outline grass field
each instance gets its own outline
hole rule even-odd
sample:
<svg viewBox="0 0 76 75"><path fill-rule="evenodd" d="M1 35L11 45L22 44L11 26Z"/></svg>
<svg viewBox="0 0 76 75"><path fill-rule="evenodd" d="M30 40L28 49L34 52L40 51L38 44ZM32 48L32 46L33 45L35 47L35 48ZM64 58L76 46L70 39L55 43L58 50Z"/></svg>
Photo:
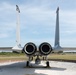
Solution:
<svg viewBox="0 0 76 75"><path fill-rule="evenodd" d="M28 58L24 55L26 54L20 53L13 53L9 52L5 53L7 52L3 52L1 53L0 54L0 62L5 61L11 61L9 60L13 61L22 60L26 60Z"/></svg>
<svg viewBox="0 0 76 75"><path fill-rule="evenodd" d="M0 62L3 61L11 61L9 60L13 61L22 60L27 60L27 56L23 53L12 53L8 52L8 53L3 52L1 53L0 54ZM67 60L76 61L76 54L50 54L48 57L49 60L62 60L60 61L64 60Z"/></svg>
<svg viewBox="0 0 76 75"><path fill-rule="evenodd" d="M76 54L63 54L65 55L61 54L52 54L47 58L50 59L54 59L67 60L72 60L76 61Z"/></svg>

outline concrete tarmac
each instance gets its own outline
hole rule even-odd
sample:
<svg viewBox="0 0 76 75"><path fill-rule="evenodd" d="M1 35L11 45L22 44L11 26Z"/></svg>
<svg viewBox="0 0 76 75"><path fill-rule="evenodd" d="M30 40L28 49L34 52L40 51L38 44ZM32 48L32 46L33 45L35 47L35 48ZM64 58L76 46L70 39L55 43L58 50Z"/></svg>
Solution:
<svg viewBox="0 0 76 75"><path fill-rule="evenodd" d="M76 63L65 62L51 61L50 62L50 68L44 68L43 66L47 65L45 63L45 61L42 61L40 65L34 65L34 62L31 62L30 66L34 66L36 68L31 67L33 68L27 68L26 66L26 62L24 61L19 62L15 61L17 62L12 62L0 63L0 75L76 75Z"/></svg>

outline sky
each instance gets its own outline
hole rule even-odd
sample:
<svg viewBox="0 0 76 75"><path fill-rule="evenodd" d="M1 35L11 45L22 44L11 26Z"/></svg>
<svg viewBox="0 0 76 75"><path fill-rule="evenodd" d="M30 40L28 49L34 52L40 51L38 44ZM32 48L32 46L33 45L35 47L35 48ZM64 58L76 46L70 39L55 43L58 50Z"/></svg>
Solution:
<svg viewBox="0 0 76 75"><path fill-rule="evenodd" d="M60 45L63 47L76 47L76 0L68 0L70 1L66 0L0 0L0 47L12 47L16 45L16 21L17 23L16 16L17 16L16 13L16 5L18 5L20 10L20 25L21 45L23 46L28 42L32 42L36 44L37 45L41 44L43 42L47 42L51 44L53 48L54 44L55 38L55 33L56 17L56 10L58 6L60 8L59 12L59 16L60 32Z"/></svg>

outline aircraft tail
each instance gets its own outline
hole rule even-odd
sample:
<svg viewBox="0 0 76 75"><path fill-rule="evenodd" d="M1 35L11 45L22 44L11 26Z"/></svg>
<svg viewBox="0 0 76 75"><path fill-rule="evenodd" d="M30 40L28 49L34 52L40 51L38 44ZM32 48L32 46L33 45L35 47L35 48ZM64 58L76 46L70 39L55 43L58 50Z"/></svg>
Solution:
<svg viewBox="0 0 76 75"><path fill-rule="evenodd" d="M62 47L60 47L60 43L59 32L59 6L56 11L56 24L55 37L55 41L54 48L57 49L58 47L58 49Z"/></svg>
<svg viewBox="0 0 76 75"><path fill-rule="evenodd" d="M18 50L22 50L20 39L20 16L19 15L20 11L18 5L16 5L17 16L17 20L16 31L16 46L11 49Z"/></svg>

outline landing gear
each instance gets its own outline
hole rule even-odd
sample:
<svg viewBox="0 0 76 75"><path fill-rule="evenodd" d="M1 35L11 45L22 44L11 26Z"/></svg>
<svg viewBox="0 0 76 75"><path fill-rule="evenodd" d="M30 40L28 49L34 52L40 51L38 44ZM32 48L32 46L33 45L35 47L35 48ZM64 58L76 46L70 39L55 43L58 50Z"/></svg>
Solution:
<svg viewBox="0 0 76 75"><path fill-rule="evenodd" d="M33 57L29 57L29 61L32 61L33 59Z"/></svg>
<svg viewBox="0 0 76 75"><path fill-rule="evenodd" d="M40 64L41 61L38 55L37 58L35 60L35 64Z"/></svg>
<svg viewBox="0 0 76 75"><path fill-rule="evenodd" d="M26 67L29 67L29 61L26 62Z"/></svg>
<svg viewBox="0 0 76 75"><path fill-rule="evenodd" d="M49 62L48 60L46 63L46 67L50 67Z"/></svg>
<svg viewBox="0 0 76 75"><path fill-rule="evenodd" d="M44 57L43 56L43 60L46 60L48 58Z"/></svg>

